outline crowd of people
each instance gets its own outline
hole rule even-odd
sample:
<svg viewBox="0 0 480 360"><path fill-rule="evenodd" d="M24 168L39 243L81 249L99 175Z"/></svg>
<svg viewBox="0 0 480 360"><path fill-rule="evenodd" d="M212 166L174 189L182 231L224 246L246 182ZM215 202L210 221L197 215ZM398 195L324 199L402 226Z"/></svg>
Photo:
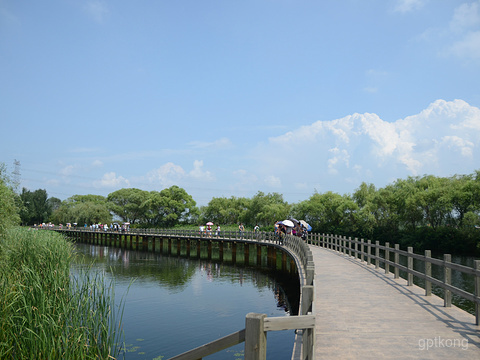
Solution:
<svg viewBox="0 0 480 360"><path fill-rule="evenodd" d="M200 234L205 236L212 237L212 226L214 226L215 225L211 222L209 222L205 225L201 224L200 226L199 224L199 230ZM215 230L215 236L220 236L220 232L221 230L220 225L217 225L216 229Z"/></svg>
<svg viewBox="0 0 480 360"><path fill-rule="evenodd" d="M312 228L305 221L301 220L299 221L295 219L290 219L286 220L280 221L275 222L275 233L278 238L283 239L287 235L291 235L300 237L305 240L308 232Z"/></svg>
<svg viewBox="0 0 480 360"><path fill-rule="evenodd" d="M309 230L311 232L311 226L303 220L299 221L295 219L287 219L289 220L276 221L274 225L274 230L275 234L279 239L283 239L285 235L292 235L300 237L305 240ZM215 231L214 229L214 225L212 222L208 222L205 224L199 224L199 234L208 237L212 237L214 231L214 235L218 237L221 231L220 225L216 225ZM238 232L241 239L244 235L246 230L244 224L240 223L238 227ZM253 231L256 237L260 232L260 228L258 224L254 226Z"/></svg>

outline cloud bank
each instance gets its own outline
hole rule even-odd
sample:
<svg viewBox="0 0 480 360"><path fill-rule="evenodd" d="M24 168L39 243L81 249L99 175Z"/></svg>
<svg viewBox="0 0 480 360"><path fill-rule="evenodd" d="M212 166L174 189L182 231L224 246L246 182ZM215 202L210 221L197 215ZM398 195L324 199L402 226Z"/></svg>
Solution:
<svg viewBox="0 0 480 360"><path fill-rule="evenodd" d="M472 106L462 100L447 101L437 100L420 113L392 122L385 121L376 114L369 113L348 115L342 118L328 121L319 121L288 132L280 136L271 138L256 150L263 166L263 179L282 178L282 184L295 188L295 182L308 183L307 188L322 190L338 189L343 182L344 189L359 185L362 181L385 184L399 178L421 175L428 173L446 176L458 173L471 173L480 165L478 161L480 140L480 109Z"/></svg>

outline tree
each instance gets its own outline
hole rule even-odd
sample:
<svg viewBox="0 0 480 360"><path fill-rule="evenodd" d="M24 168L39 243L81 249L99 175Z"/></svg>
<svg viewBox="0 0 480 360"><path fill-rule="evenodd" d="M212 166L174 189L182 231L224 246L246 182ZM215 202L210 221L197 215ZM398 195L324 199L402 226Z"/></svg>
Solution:
<svg viewBox="0 0 480 360"><path fill-rule="evenodd" d="M52 211L51 207L48 201L48 196L46 190L42 189L35 190L33 193L25 188L23 188L20 196L22 203L22 207L20 212L20 216L23 224L27 225L40 224L48 221Z"/></svg>
<svg viewBox="0 0 480 360"><path fill-rule="evenodd" d="M238 198L233 196L229 198L224 197L218 198L213 198L206 207L202 207L201 220L204 222L211 221L216 224L237 224L241 222L245 222L246 214L251 200L243 197Z"/></svg>
<svg viewBox="0 0 480 360"><path fill-rule="evenodd" d="M293 207L292 214L298 219L303 219L312 226L313 231L329 233L350 233L353 231L355 222L355 214L358 210L358 206L350 196L343 196L329 191L323 194L316 193L307 200Z"/></svg>
<svg viewBox="0 0 480 360"><path fill-rule="evenodd" d="M415 194L420 191L420 190L417 184L419 178L413 177L409 177L405 180L397 179L392 187L395 195L396 209L398 216L399 226L409 229L410 231L414 231L417 227L422 224L424 217L423 212L416 202L415 198Z"/></svg>
<svg viewBox="0 0 480 360"><path fill-rule="evenodd" d="M445 225L447 217L452 211L453 207L449 197L449 183L448 179L435 177L436 176L428 175L430 176L425 176L416 183L420 190L413 195L413 200L423 212L424 218L428 226L430 226L435 229L442 225Z"/></svg>
<svg viewBox="0 0 480 360"><path fill-rule="evenodd" d="M147 211L150 224L154 226L167 227L172 227L180 223L189 223L190 217L199 213L194 200L184 189L175 185L159 192L155 191L151 192L144 206Z"/></svg>
<svg viewBox="0 0 480 360"><path fill-rule="evenodd" d="M474 213L479 211L480 209L476 200L480 193L480 182L474 180L473 175L464 175L462 176L455 176L451 179L451 183L449 187L450 197L453 209L457 216L456 223L460 228L463 224L465 216L468 212Z"/></svg>
<svg viewBox="0 0 480 360"><path fill-rule="evenodd" d="M47 201L48 205L52 212L56 210L61 206L62 202L59 198L53 197L51 197L47 199Z"/></svg>
<svg viewBox="0 0 480 360"><path fill-rule="evenodd" d="M375 207L373 201L377 191L374 185L363 182L360 186L355 192L352 197L353 201L357 204L358 210L355 215L355 222L357 227L357 231L360 236L370 237L371 238L377 225L377 220L375 217Z"/></svg>
<svg viewBox="0 0 480 360"><path fill-rule="evenodd" d="M15 201L15 194L13 190L9 185L9 179L6 173L6 168L4 164L0 163L0 237L2 236L7 228L15 225L20 222L20 218L18 214L18 208Z"/></svg>
<svg viewBox="0 0 480 360"><path fill-rule="evenodd" d="M287 219L290 212L290 207L287 202L284 201L282 195L278 193L270 193L266 195L262 192L258 192L251 200L245 213L244 223L254 226L257 224L264 226L272 225L277 221Z"/></svg>
<svg viewBox="0 0 480 360"><path fill-rule="evenodd" d="M64 224L69 223L85 224L108 223L112 222L112 215L107 205L107 201L105 197L97 195L74 195L61 203L57 210L54 211L51 218L54 223L60 223Z"/></svg>
<svg viewBox="0 0 480 360"><path fill-rule="evenodd" d="M109 194L107 197L109 209L124 221L134 224L146 219L146 215L147 209L145 205L150 195L149 192L134 188L130 188L126 189L121 189Z"/></svg>

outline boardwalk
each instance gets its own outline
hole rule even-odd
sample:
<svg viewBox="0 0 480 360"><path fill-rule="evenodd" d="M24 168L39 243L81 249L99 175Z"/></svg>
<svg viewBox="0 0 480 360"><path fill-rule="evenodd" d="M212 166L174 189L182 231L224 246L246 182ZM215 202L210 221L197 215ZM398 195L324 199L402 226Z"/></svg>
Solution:
<svg viewBox="0 0 480 360"><path fill-rule="evenodd" d="M480 327L475 325L475 317L454 306L445 309L443 300L433 295L428 297L424 296L425 290L415 286L407 286L405 279L395 279L390 275L386 275L382 269L376 270L374 266L369 266L357 259L319 247L311 246L315 265L315 274L316 350L316 359L480 359Z"/></svg>

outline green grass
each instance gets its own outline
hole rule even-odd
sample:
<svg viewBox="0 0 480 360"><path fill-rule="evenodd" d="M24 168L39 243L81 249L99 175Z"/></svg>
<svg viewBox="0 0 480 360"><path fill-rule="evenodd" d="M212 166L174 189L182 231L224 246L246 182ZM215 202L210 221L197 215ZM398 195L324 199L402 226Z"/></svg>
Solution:
<svg viewBox="0 0 480 360"><path fill-rule="evenodd" d="M16 228L9 230L0 242L0 359L113 359L119 356L121 347L119 343L123 334L117 321L119 311L115 311L113 285L107 283L102 275L81 269L75 277L70 274L70 267L74 254L73 246L58 234L48 231L35 231Z"/></svg>

